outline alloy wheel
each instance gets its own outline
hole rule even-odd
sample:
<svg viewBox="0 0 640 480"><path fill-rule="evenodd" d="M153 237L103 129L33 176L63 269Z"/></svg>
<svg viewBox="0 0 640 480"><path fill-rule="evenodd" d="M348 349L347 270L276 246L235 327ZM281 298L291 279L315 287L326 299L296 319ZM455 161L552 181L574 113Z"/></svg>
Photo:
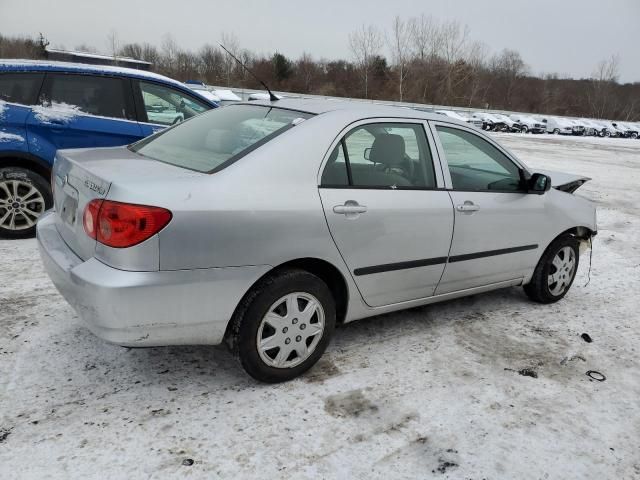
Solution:
<svg viewBox="0 0 640 480"><path fill-rule="evenodd" d="M548 276L548 285L549 291L552 295L557 296L561 295L570 285L575 274L576 260L574 249L568 246L565 246L558 251L553 259L552 263L551 270Z"/></svg>
<svg viewBox="0 0 640 480"><path fill-rule="evenodd" d="M0 227L9 230L15 231L28 229L34 226L37 220L44 212L46 208L45 204L45 200L41 192L30 183L25 181L12 179L0 181Z"/></svg>
<svg viewBox="0 0 640 480"><path fill-rule="evenodd" d="M325 324L325 315L322 305L318 299L309 293L301 292L293 292L282 297L272 304L267 313L262 320L257 333L257 346L259 355L262 361L269 366L277 368L291 368L297 366L311 356L323 336Z"/></svg>

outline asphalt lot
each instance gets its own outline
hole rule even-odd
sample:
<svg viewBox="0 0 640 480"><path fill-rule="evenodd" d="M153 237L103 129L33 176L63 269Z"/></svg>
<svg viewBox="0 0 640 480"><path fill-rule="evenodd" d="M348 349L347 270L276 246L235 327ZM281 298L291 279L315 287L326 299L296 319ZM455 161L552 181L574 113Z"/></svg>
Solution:
<svg viewBox="0 0 640 480"><path fill-rule="evenodd" d="M258 385L244 374L223 347L187 347L128 349L106 344L90 334L55 290L42 269L34 240L0 242L0 478L416 478L495 479L554 478L640 479L640 147L640 140L569 138L513 134L495 136L532 167L584 174L594 178L577 192L599 203L599 233L595 240L591 279L587 286L588 257L583 257L577 279L567 297L558 304L543 306L529 302L519 287L360 321L340 328L322 361L304 377L282 385ZM603 373L606 381L594 381L585 374L589 369ZM586 332L594 340L588 344L580 336Z"/></svg>

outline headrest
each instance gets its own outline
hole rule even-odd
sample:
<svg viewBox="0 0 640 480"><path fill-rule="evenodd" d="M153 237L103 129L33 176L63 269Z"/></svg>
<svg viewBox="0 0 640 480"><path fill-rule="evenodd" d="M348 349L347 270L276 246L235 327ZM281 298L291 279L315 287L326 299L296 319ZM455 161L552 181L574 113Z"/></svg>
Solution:
<svg viewBox="0 0 640 480"><path fill-rule="evenodd" d="M205 141L205 147L217 153L229 154L233 153L234 147L233 136L229 130L213 129L207 135Z"/></svg>
<svg viewBox="0 0 640 480"><path fill-rule="evenodd" d="M394 134L381 134L376 137L373 143L369 158L370 162L379 163L388 166L394 166L403 162L405 154L405 142L402 136Z"/></svg>

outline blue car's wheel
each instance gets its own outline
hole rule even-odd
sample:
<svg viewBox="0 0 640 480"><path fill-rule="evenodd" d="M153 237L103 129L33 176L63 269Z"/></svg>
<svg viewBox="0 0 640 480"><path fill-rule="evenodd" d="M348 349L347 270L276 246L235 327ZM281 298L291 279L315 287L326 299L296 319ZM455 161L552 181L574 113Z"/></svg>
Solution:
<svg viewBox="0 0 640 480"><path fill-rule="evenodd" d="M52 194L51 189L47 181L39 175L29 170L17 167L0 168L0 238L25 238L34 236L36 223L39 217L47 210L52 207Z"/></svg>

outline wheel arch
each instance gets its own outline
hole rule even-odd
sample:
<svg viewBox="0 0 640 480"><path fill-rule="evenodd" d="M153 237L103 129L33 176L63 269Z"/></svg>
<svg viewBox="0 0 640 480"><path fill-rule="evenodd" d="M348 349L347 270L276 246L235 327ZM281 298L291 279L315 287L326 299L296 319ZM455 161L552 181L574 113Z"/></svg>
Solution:
<svg viewBox="0 0 640 480"><path fill-rule="evenodd" d="M274 267L260 277L250 286L242 297L235 309L232 318L235 317L238 309L248 295L250 295L257 285L270 275L283 270L292 269L298 269L303 270L315 275L324 281L330 290L336 303L336 324L340 324L344 322L346 316L349 298L349 291L347 282L344 276L336 266L325 260L309 257L293 259ZM225 338L229 338L230 329L234 321L230 321L225 334Z"/></svg>
<svg viewBox="0 0 640 480"><path fill-rule="evenodd" d="M0 168L7 167L15 167L24 168L30 170L44 178L48 183L50 181L52 165L37 156L23 152L0 152Z"/></svg>

